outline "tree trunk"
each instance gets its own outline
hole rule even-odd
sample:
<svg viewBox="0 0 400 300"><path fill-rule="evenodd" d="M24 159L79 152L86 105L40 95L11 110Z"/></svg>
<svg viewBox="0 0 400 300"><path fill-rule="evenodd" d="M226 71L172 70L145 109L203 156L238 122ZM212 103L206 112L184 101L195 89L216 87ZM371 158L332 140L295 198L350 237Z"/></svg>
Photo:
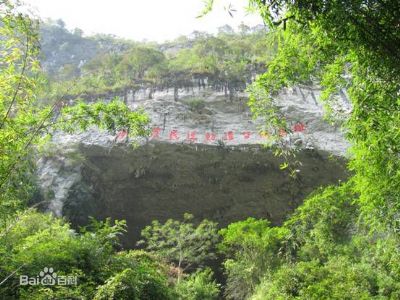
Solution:
<svg viewBox="0 0 400 300"><path fill-rule="evenodd" d="M229 99L231 103L233 101L234 91L234 90L231 86L229 89Z"/></svg>
<svg viewBox="0 0 400 300"><path fill-rule="evenodd" d="M178 276L177 281L179 284L182 275L181 268L181 266L183 258L182 251L180 251L179 254L178 269Z"/></svg>

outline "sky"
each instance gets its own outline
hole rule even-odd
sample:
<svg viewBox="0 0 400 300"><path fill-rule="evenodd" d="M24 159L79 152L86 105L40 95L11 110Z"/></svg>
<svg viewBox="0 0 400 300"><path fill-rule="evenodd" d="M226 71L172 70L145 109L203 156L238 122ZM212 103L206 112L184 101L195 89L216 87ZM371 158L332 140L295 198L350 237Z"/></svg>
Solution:
<svg viewBox="0 0 400 300"><path fill-rule="evenodd" d="M212 12L201 18L196 18L204 8L203 0L23 0L26 4L30 6L35 14L41 18L63 19L68 29L80 28L88 35L98 33L111 34L121 37L140 41L144 40L160 42L173 39L181 35L187 35L196 30L211 32L216 32L218 27L228 24L234 28L243 22L250 27L262 23L261 18L256 14L249 14L245 8L247 0L216 0L215 6ZM224 8L230 6L236 9L232 18Z"/></svg>

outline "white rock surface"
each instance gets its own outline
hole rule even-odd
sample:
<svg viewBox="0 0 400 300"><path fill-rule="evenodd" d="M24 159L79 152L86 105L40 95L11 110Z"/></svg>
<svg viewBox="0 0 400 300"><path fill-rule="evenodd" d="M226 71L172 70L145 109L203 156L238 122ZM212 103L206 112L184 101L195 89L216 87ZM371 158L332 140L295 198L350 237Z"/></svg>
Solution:
<svg viewBox="0 0 400 300"><path fill-rule="evenodd" d="M145 89L129 93L128 104L132 109L144 108L152 120L153 135L150 139L171 143L195 143L217 145L221 143L233 146L247 144L262 144L268 141L268 137L259 134L264 122L260 119L254 121L246 104L247 98L246 93L238 93L232 102L227 99L223 92L216 92L209 89L197 89L179 90L179 101L174 101L174 89L153 92L153 99L149 99L150 89ZM297 124L304 125L304 131L291 133L284 138L288 144L297 145L328 151L335 155L345 156L348 145L340 128L333 126L324 120L323 106L317 101L320 93L319 88L301 87L297 87L284 90L277 98L277 102L293 128ZM54 141L59 144L70 144L79 143L103 145L109 147L113 145L114 136L99 132L94 128L84 133L69 135L62 133L56 135ZM351 111L344 92L343 98L334 105L343 115ZM204 102L204 108L191 110L191 103L194 98Z"/></svg>
<svg viewBox="0 0 400 300"><path fill-rule="evenodd" d="M149 138L168 143L192 143L233 146L252 144L262 144L269 140L259 134L263 120L253 120L246 104L247 98L246 93L239 93L231 103L222 92L216 92L209 89L201 89L179 90L179 101L174 101L174 90L157 91L153 92L153 99L149 99L149 90L144 89L134 93L130 92L127 100L129 106L133 109L144 108L151 118L153 128L158 128L158 137ZM345 156L348 145L340 129L332 126L323 119L323 106L317 102L320 92L318 88L302 87L296 87L282 92L278 97L277 102L281 107L282 111L293 125L300 123L304 125L304 132L295 132L284 137L285 141L297 147L318 149L327 151L338 156ZM40 183L44 192L50 203L49 209L57 215L61 215L63 206L63 200L71 187L81 179L81 165L78 159L68 158L68 154L76 152L77 145L82 144L98 145L104 147L104 151L109 151L115 145L115 137L92 128L86 132L72 135L63 133L56 134L53 139L54 155L49 158L42 158L38 163L39 168L38 173ZM341 93L342 99L338 98L338 106L346 115L350 110L345 93ZM193 109L190 104L194 98L204 103L204 107L197 109ZM146 139L141 139L139 143L146 143ZM210 139L215 133L215 140Z"/></svg>

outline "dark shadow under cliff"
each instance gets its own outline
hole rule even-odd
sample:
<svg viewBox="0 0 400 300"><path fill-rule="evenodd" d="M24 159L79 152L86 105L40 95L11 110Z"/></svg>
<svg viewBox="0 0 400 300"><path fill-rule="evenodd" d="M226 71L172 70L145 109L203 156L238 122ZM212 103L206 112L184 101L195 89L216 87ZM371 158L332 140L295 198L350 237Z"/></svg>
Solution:
<svg viewBox="0 0 400 300"><path fill-rule="evenodd" d="M182 145L162 143L151 143L136 149L128 146L120 146L108 149L97 146L81 146L80 150L84 157L81 182L72 187L64 204L63 213L74 225L83 225L87 223L89 215L101 219L108 217L115 219L126 219L128 226L128 233L123 239L125 247L133 247L138 239L142 228L156 218L162 222L169 218L181 218L185 212L191 213L198 219L207 218L218 222L221 226L225 226L231 222L244 219L248 217L267 218L275 225L280 224L304 199L308 194L318 187L336 183L347 177L344 158L331 158L328 153L306 150L299 152L297 158L303 163L298 176L295 180L285 171L280 170L281 159L275 157L271 151L258 146L242 146L234 148L228 148L200 145Z"/></svg>

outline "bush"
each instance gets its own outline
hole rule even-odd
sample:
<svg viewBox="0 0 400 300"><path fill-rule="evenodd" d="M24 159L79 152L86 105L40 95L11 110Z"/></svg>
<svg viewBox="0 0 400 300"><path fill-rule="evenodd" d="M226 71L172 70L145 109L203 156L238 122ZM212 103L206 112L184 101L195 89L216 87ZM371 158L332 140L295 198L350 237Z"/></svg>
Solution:
<svg viewBox="0 0 400 300"><path fill-rule="evenodd" d="M332 186L317 191L308 198L296 211L284 225L290 232L290 236L286 246L288 251L298 258L309 260L316 259L327 260L330 255L335 255L339 252L343 252L351 240L357 228L356 223L359 215L358 206L354 199L357 197L353 194L351 182L338 187Z"/></svg>
<svg viewBox="0 0 400 300"><path fill-rule="evenodd" d="M345 257L333 257L327 264L323 265L316 260L307 262L300 262L294 265L288 264L284 265L271 277L266 277L259 286L250 300L285 299L300 299L309 300L330 299L334 300L351 299L370 299L377 295L377 277L371 265L365 264L353 264Z"/></svg>
<svg viewBox="0 0 400 300"><path fill-rule="evenodd" d="M141 299L156 300L171 299L171 292L168 288L166 278L159 274L147 264L139 264L136 269L127 268L121 272L114 275L107 280L105 284L99 287L94 299L95 300L109 300L113 299L118 300L143 300Z"/></svg>
<svg viewBox="0 0 400 300"><path fill-rule="evenodd" d="M202 109L205 108L205 101L202 99L197 98L193 98L188 101L187 102L188 105L190 110L194 112L201 112Z"/></svg>
<svg viewBox="0 0 400 300"><path fill-rule="evenodd" d="M146 250L155 253L170 263L176 264L178 268L183 271L197 267L202 266L207 262L216 258L214 251L219 238L217 231L217 223L205 219L197 225L193 224L193 215L189 214L184 214L184 219L181 221L170 219L163 224L157 221L153 221L151 225L144 228L141 233L144 240L139 241L137 245L144 245Z"/></svg>
<svg viewBox="0 0 400 300"><path fill-rule="evenodd" d="M207 269L192 274L187 278L179 282L176 286L176 291L180 300L213 300L218 298L219 292L219 285L213 279L213 274L211 270L207 268Z"/></svg>
<svg viewBox="0 0 400 300"><path fill-rule="evenodd" d="M223 239L219 246L220 250L225 254L228 259L224 263L225 271L227 275L227 281L225 289L225 294L228 299L244 299L248 297L259 283L266 272L270 272L281 263L281 259L278 254L279 250L282 246L282 242L288 233L285 228L271 227L267 220L257 220L253 218L248 218L247 220L230 224L227 228L220 231Z"/></svg>
<svg viewBox="0 0 400 300"><path fill-rule="evenodd" d="M143 251L116 252L119 236L124 230L124 222L116 221L114 225L108 220L101 222L93 221L91 225L81 230L81 233L76 232L66 223L61 219L33 211L28 211L19 215L6 231L0 231L0 279L2 280L11 274L16 273L0 286L0 292L5 298L36 299L91 299L95 296L99 299L106 297L110 299L169 299L172 292L167 283L167 268L153 256ZM21 274L36 278L45 267L52 268L57 275L77 276L77 285L59 286L61 285L46 286L40 285L15 287Z"/></svg>

